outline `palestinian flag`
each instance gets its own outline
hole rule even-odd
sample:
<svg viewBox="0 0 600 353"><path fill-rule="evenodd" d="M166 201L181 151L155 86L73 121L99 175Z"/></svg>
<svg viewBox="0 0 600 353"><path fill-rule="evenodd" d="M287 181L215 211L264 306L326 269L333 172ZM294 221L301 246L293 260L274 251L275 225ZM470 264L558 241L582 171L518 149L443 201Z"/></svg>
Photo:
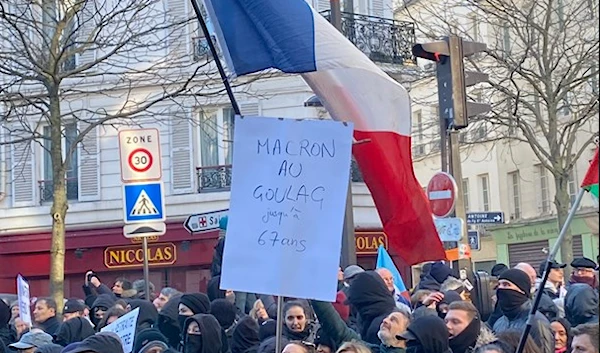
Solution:
<svg viewBox="0 0 600 353"><path fill-rule="evenodd" d="M598 150L597 148L593 158L590 164L589 168L582 182L581 187L588 191L597 198L599 197L599 157Z"/></svg>

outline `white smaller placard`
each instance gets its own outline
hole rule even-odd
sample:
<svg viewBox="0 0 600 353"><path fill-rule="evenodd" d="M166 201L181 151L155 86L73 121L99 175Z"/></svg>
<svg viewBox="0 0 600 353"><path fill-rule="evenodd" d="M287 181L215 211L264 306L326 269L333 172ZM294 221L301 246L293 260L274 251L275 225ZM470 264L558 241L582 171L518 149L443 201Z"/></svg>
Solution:
<svg viewBox="0 0 600 353"><path fill-rule="evenodd" d="M131 353L133 349L134 342L138 316L139 316L139 308L136 309L124 315L119 318L114 322L101 329L101 332L113 332L117 334L121 339L123 349L125 353Z"/></svg>
<svg viewBox="0 0 600 353"><path fill-rule="evenodd" d="M19 309L19 316L22 321L31 327L32 323L30 306L31 304L30 299L30 295L29 286L28 282L19 274L17 277L17 289Z"/></svg>

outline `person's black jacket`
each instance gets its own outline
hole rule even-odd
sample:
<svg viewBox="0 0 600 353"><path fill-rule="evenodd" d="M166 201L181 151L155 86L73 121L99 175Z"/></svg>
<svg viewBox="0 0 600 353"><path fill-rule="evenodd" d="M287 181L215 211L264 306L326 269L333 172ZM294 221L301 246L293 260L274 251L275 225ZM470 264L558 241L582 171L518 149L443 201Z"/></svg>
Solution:
<svg viewBox="0 0 600 353"><path fill-rule="evenodd" d="M550 321L560 316L559 315L559 310L557 306L549 295L544 291L542 291L541 297L539 305L538 310L541 313Z"/></svg>
<svg viewBox="0 0 600 353"><path fill-rule="evenodd" d="M530 333L537 345L541 347L543 352L550 352L554 351L554 337L552 333L548 319L538 311L533 318L533 322ZM525 329L529 313L532 305L531 301L527 301L514 316L508 317L505 314L497 320L493 327L493 332L498 333L510 330L514 330L521 331Z"/></svg>
<svg viewBox="0 0 600 353"><path fill-rule="evenodd" d="M36 327L40 328L42 330L50 335L54 335L57 331L61 323L57 318L58 317L54 316L41 323L37 323Z"/></svg>
<svg viewBox="0 0 600 353"><path fill-rule="evenodd" d="M414 320L410 323L407 329L416 339L407 341L407 349L410 347L420 347L422 352L433 353L452 353L449 347L449 334L443 320L437 316L427 315Z"/></svg>
<svg viewBox="0 0 600 353"><path fill-rule="evenodd" d="M571 324L574 327L581 324L598 322L598 306L599 302L598 298L598 294L592 287L587 284L581 284L577 283L570 286L564 301L566 318Z"/></svg>
<svg viewBox="0 0 600 353"><path fill-rule="evenodd" d="M136 333L144 329L151 328L158 318L158 314L157 310L154 305L150 302L146 300L140 299L134 299L129 301L129 305L132 310L139 308L139 312L137 320Z"/></svg>
<svg viewBox="0 0 600 353"><path fill-rule="evenodd" d="M11 318L11 312L10 308L4 301L0 299L0 347L4 348L4 347L16 342L16 332L9 327L9 323Z"/></svg>
<svg viewBox="0 0 600 353"><path fill-rule="evenodd" d="M181 330L178 321L178 311L179 301L181 294L169 298L171 299L166 303L158 314L155 326L168 340L169 347L177 348L180 341L180 334Z"/></svg>
<svg viewBox="0 0 600 353"><path fill-rule="evenodd" d="M71 343L75 342L79 342L90 336L94 335L95 333L94 329L91 325L86 319L79 317L75 317L66 321L61 324L56 332L53 336L53 342L64 347Z"/></svg>
<svg viewBox="0 0 600 353"><path fill-rule="evenodd" d="M225 238L224 236L220 236L216 245L214 249L213 257L211 265L211 277L219 276L221 274L221 270L223 258L223 252L224 248Z"/></svg>

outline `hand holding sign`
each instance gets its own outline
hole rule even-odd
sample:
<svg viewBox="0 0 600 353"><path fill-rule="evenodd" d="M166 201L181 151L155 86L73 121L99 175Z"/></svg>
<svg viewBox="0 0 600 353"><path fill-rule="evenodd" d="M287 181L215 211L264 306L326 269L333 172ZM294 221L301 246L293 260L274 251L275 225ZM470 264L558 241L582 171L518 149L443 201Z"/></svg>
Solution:
<svg viewBox="0 0 600 353"><path fill-rule="evenodd" d="M300 120L265 118L236 118L230 215L223 258L221 288L300 298L310 298L333 301L335 297L346 197L349 178L353 126L333 121Z"/></svg>

